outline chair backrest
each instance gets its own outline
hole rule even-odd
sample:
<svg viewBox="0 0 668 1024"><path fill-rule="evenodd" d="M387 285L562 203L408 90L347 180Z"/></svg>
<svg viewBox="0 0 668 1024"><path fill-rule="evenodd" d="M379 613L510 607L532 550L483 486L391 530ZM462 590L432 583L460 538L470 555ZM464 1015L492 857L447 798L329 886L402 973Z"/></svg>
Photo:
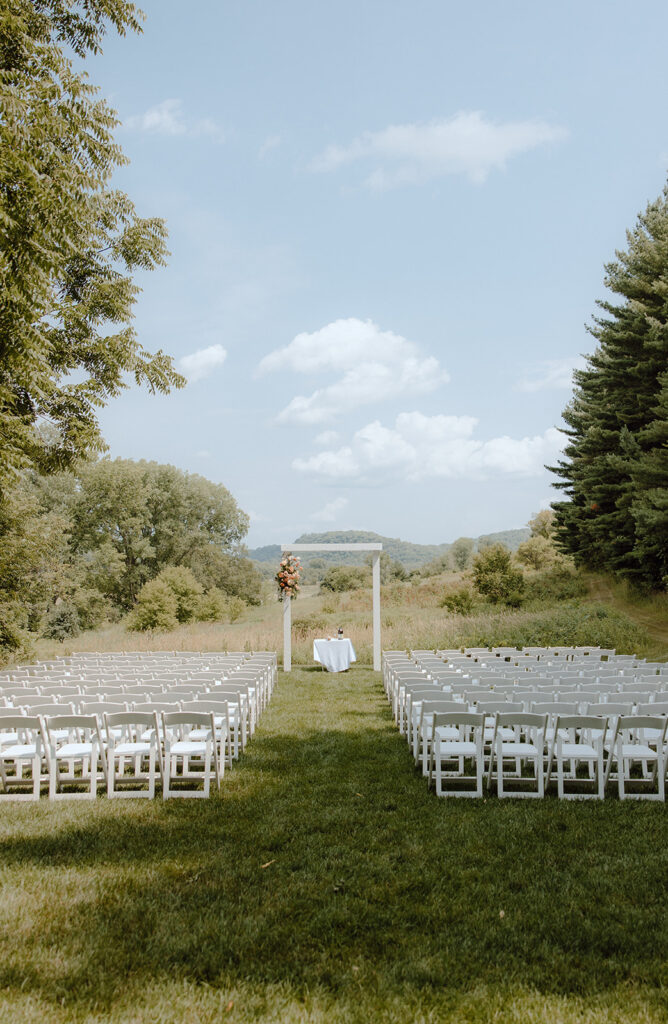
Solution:
<svg viewBox="0 0 668 1024"><path fill-rule="evenodd" d="M487 717L499 713L523 713L523 703L517 702L481 701L477 706L479 711L484 713Z"/></svg>
<svg viewBox="0 0 668 1024"><path fill-rule="evenodd" d="M464 706L460 702L444 699L443 700L430 698L422 700L421 711L422 718L426 715L434 713L459 712Z"/></svg>
<svg viewBox="0 0 668 1024"><path fill-rule="evenodd" d="M461 725L481 729L484 725L486 716L480 713L461 710L462 711L438 712L434 714L433 726L434 730L443 726Z"/></svg>
<svg viewBox="0 0 668 1024"><path fill-rule="evenodd" d="M668 717L663 716L641 715L643 716L631 715L620 715L617 721L616 737L625 734L629 735L647 729L660 733L656 740L658 748L663 744L668 728Z"/></svg>
<svg viewBox="0 0 668 1024"><path fill-rule="evenodd" d="M112 729L126 727L141 726L144 730L153 728L155 737L158 735L158 720L156 712L121 711L119 712L104 713L104 718L105 730L109 736Z"/></svg>
<svg viewBox="0 0 668 1024"><path fill-rule="evenodd" d="M551 716L557 715L560 716L578 716L578 703L562 702L540 703L537 702L532 704L531 711L537 714L547 714Z"/></svg>
<svg viewBox="0 0 668 1024"><path fill-rule="evenodd" d="M180 708L180 702L131 702L132 706L130 710L134 712L163 713L163 712L176 713Z"/></svg>
<svg viewBox="0 0 668 1024"><path fill-rule="evenodd" d="M606 702L604 703L587 703L586 708L586 714L591 715L611 716L622 715L630 715L633 709L633 702L627 702L622 703L614 702Z"/></svg>
<svg viewBox="0 0 668 1024"><path fill-rule="evenodd" d="M127 704L92 700L91 701L82 699L78 702L80 714L95 715L100 717L106 713L119 713L127 711Z"/></svg>
<svg viewBox="0 0 668 1024"><path fill-rule="evenodd" d="M651 703L641 703L636 706L636 715L668 715L668 701L656 701Z"/></svg>
<svg viewBox="0 0 668 1024"><path fill-rule="evenodd" d="M582 730L594 730L599 736L604 738L607 727L607 721L603 721L597 716L573 714L565 714L563 715L558 715L555 725L555 737L562 730L574 731L579 732Z"/></svg>

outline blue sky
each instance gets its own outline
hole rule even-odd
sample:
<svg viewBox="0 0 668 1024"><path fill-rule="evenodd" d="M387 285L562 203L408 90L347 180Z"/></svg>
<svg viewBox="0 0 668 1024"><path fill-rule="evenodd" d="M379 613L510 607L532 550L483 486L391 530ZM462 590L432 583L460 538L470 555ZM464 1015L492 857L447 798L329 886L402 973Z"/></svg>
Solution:
<svg viewBox="0 0 668 1024"><path fill-rule="evenodd" d="M169 227L169 267L143 276L135 324L144 347L171 352L190 380L184 391L156 399L134 388L103 411L102 426L112 456L156 459L225 484L252 518L249 545L291 541L304 530L367 529L427 544L519 526L556 495L543 465L555 459L563 439L556 429L570 394L570 372L593 343L585 327L604 292L604 268L640 211L662 191L668 167L668 6L656 0L633 5L615 0L451 3L446 0L280 3L147 0L145 32L139 37L107 38L103 55L88 62L89 73L124 122L116 135L131 163L114 177L144 215L163 215Z"/></svg>

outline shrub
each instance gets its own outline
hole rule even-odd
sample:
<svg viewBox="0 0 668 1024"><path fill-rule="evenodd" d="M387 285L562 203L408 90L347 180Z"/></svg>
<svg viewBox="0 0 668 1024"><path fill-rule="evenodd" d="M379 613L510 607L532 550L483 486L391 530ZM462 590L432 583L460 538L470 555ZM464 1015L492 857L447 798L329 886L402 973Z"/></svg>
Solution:
<svg viewBox="0 0 668 1024"><path fill-rule="evenodd" d="M558 556L557 552L551 540L541 535L536 535L519 545L516 552L516 558L520 563L537 570L545 568L554 562Z"/></svg>
<svg viewBox="0 0 668 1024"><path fill-rule="evenodd" d="M221 590L213 586L212 588L203 594L199 599L195 615L196 621L203 621L212 622L221 621L225 618L229 605L228 600Z"/></svg>
<svg viewBox="0 0 668 1024"><path fill-rule="evenodd" d="M190 622L195 618L199 603L203 593L203 589L196 579L193 573L189 568L182 566L171 566L164 569L156 578L166 584L171 589L176 601L176 615L178 622L185 623Z"/></svg>
<svg viewBox="0 0 668 1024"><path fill-rule="evenodd" d="M230 623L237 621L244 613L247 607L246 603L239 597L234 596L229 599L227 606L227 613Z"/></svg>
<svg viewBox="0 0 668 1024"><path fill-rule="evenodd" d="M321 582L321 589L326 591L341 592L362 588L367 582L366 574L357 567L335 566L327 571Z"/></svg>
<svg viewBox="0 0 668 1024"><path fill-rule="evenodd" d="M474 598L472 591L467 587L462 587L456 590L446 593L440 602L440 606L445 608L452 613L464 615L470 614L473 608Z"/></svg>
<svg viewBox="0 0 668 1024"><path fill-rule="evenodd" d="M142 631L150 629L165 630L175 629L178 624L177 611L177 599L171 587L163 580L158 577L146 583L139 593L135 607L128 617L128 628L137 631Z"/></svg>
<svg viewBox="0 0 668 1024"><path fill-rule="evenodd" d="M583 578L574 568L567 565L558 565L540 573L529 576L526 581L525 592L526 601L561 601L568 600L582 596L587 592L587 587Z"/></svg>
<svg viewBox="0 0 668 1024"><path fill-rule="evenodd" d="M322 635L327 629L327 620L323 617L316 614L309 614L294 619L292 625L294 635L299 639L305 639L308 637Z"/></svg>
<svg viewBox="0 0 668 1024"><path fill-rule="evenodd" d="M53 639L63 642L66 638L78 636L81 630L79 617L76 607L72 604L63 602L52 609L46 616L42 630L42 637L49 639Z"/></svg>
<svg viewBox="0 0 668 1024"><path fill-rule="evenodd" d="M521 602L524 585L524 577L521 571L512 565L510 552L503 544L493 544L480 551L474 560L472 572L473 581L478 592L487 597L494 603L507 603L516 608Z"/></svg>

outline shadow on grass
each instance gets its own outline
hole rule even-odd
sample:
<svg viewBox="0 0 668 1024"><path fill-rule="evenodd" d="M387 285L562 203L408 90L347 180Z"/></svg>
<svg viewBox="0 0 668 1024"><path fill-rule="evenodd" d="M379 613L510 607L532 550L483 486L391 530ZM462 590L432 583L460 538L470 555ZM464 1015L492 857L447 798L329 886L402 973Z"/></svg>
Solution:
<svg viewBox="0 0 668 1024"><path fill-rule="evenodd" d="M351 964L364 965L367 982L390 998L408 988L466 991L474 985L521 984L545 993L589 993L624 984L665 985L668 948L666 815L663 808L615 803L576 805L556 802L440 801L429 794L394 726L371 707L348 708L340 717L342 728L259 736L241 765L225 781L220 799L128 805L101 800L53 821L50 834L15 834L0 842L0 856L6 881L14 877L22 890L21 908L5 905L5 926L21 923L0 964L0 986L82 1005L108 1005L122 992L128 976L148 980L169 976L221 986L236 978L263 984L285 982L299 990L318 985L335 995L352 990ZM47 810L33 828L49 825ZM346 726L346 715L355 716L356 728Z"/></svg>

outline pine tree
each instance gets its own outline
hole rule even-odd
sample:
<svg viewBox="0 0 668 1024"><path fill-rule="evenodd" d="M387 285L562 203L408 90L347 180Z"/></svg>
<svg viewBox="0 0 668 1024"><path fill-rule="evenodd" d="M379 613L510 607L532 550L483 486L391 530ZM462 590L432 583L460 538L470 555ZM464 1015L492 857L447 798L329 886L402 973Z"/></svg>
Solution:
<svg viewBox="0 0 668 1024"><path fill-rule="evenodd" d="M607 301L597 303L603 314L594 318L590 331L599 346L588 358L588 368L576 372L574 397L564 413L569 441L565 449L565 458L552 470L563 479L556 486L563 490L566 500L554 504L559 545L585 567L609 572L643 586L662 587L668 574L668 265L668 185L661 196L639 217L634 230L627 233L627 251L616 253L617 259L606 266L606 286L623 300L617 304Z"/></svg>

